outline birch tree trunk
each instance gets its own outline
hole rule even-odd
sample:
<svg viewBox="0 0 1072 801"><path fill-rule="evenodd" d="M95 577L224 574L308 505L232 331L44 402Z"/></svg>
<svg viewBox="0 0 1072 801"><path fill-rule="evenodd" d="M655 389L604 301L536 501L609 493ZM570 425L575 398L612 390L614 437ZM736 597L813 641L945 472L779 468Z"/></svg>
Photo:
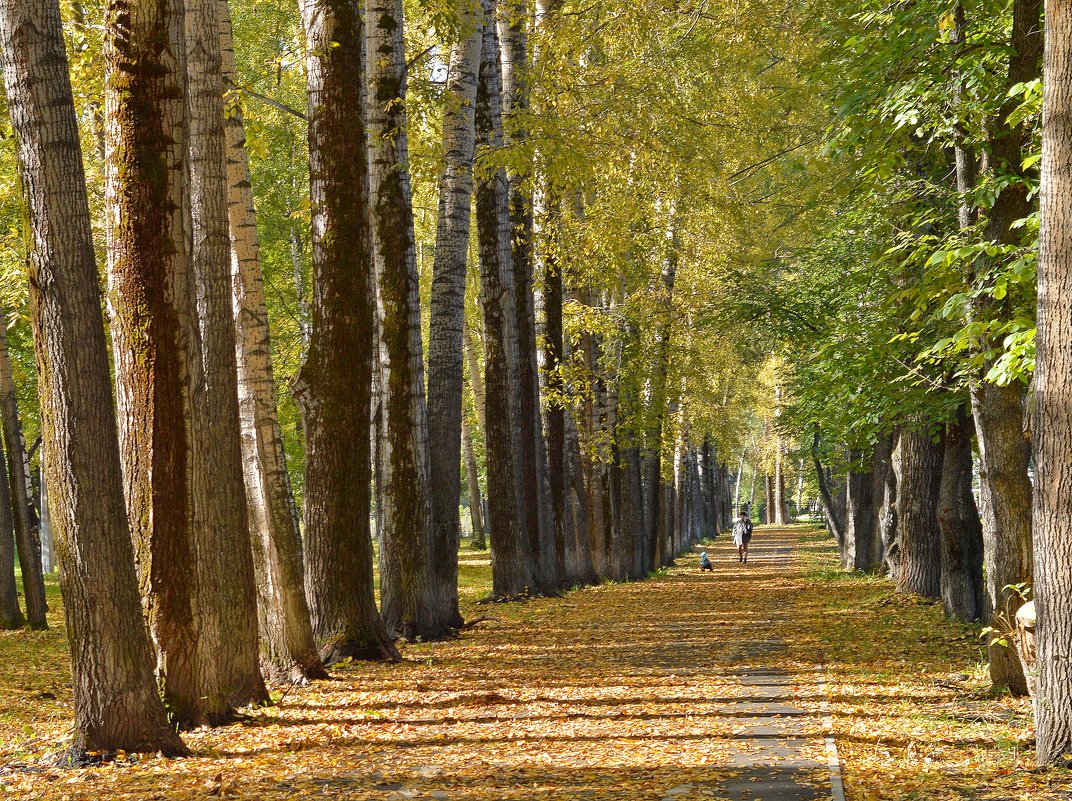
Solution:
<svg viewBox="0 0 1072 801"><path fill-rule="evenodd" d="M192 271L200 331L200 348L195 397L197 430L193 438L195 510L194 543L202 575L199 583L203 660L215 664L225 701L236 707L268 702L269 698L260 670L256 590L242 462L228 219L221 40L220 0L185 0L189 171L191 206Z"/></svg>
<svg viewBox="0 0 1072 801"><path fill-rule="evenodd" d="M1040 764L1054 763L1072 754L1072 470L1069 457L1072 452L1072 422L1067 415L1072 398L1072 226L1072 7L1068 3L1048 2L1045 17L1046 51L1044 73L1038 302L1037 363L1035 377L1034 461L1035 465L1034 530L1037 678L1035 701L1037 757Z"/></svg>
<svg viewBox="0 0 1072 801"><path fill-rule="evenodd" d="M403 38L404 20L401 0L365 0L368 65L368 112L373 235L379 276L378 296L382 305L381 327L385 425L382 460L382 559L393 563L392 573L400 579L397 585L381 580L382 613L388 630L400 632L407 640L434 640L448 635L458 625L457 611L451 608L452 592L439 589L434 560L427 410L425 392L419 288L409 170L406 109L406 66ZM461 462L456 457L453 468L457 476ZM389 596L395 595L398 602L390 603Z"/></svg>
<svg viewBox="0 0 1072 801"><path fill-rule="evenodd" d="M243 471L256 579L262 655L268 677L276 681L300 682L326 677L313 635L305 587L298 516L287 468L276 403L267 306L264 288L249 159L245 144L245 121L240 106L230 110L225 119L227 181L239 406ZM225 83L233 92L235 76L232 26L227 0L219 0L221 65Z"/></svg>
<svg viewBox="0 0 1072 801"><path fill-rule="evenodd" d="M521 455L522 429L519 402L521 394L514 275L511 248L508 185L505 169L495 169L476 182L475 195L481 270L481 301L485 325L485 358L486 404L485 427L488 468L488 527L492 554L493 596L500 598L520 597L534 589L534 561L525 504ZM501 107L502 83L496 24L497 0L483 0L484 21L476 110L477 148L497 149L503 147Z"/></svg>
<svg viewBox="0 0 1072 801"><path fill-rule="evenodd" d="M74 714L72 756L79 758L87 752L126 750L183 754L186 748L167 721L153 675L152 654L141 611L129 529L125 510L116 424L84 172L58 3L53 0L3 0L0 4L0 44L9 109L18 141L19 165L33 232L28 260L31 314L38 372L48 482L53 502L71 664ZM110 78L116 81L116 68L128 63L115 53ZM123 5L118 2L109 12L110 31Z"/></svg>
<svg viewBox="0 0 1072 801"><path fill-rule="evenodd" d="M428 419L433 530L433 558L437 588L441 595L438 603L446 625L455 628L463 623L458 606L458 548L460 537L460 444L467 436L465 461L473 520L474 543L483 540L483 526L471 437L463 418L463 335L465 312L466 271L473 197L473 162L475 146L475 104L484 24L477 8L460 16L458 38L452 45L448 70L442 137L444 161L439 180L439 210L432 279L428 364Z"/></svg>
<svg viewBox="0 0 1072 801"><path fill-rule="evenodd" d="M305 563L307 596L322 659L328 664L345 658L398 660L398 653L388 637L375 604L370 519L370 431L374 322L372 287L373 257L368 215L369 185L363 90L363 22L354 0L302 0L302 18L308 49L306 68L309 105L310 196L312 205L313 295L310 342L300 374L298 396L302 406L306 441Z"/></svg>
<svg viewBox="0 0 1072 801"><path fill-rule="evenodd" d="M9 500L13 516L15 536L22 575L27 622L32 629L48 629L47 608L42 567L39 522L34 503L28 456L17 404L11 363L7 345L5 325L0 321L0 410L6 455L10 494L3 498Z"/></svg>

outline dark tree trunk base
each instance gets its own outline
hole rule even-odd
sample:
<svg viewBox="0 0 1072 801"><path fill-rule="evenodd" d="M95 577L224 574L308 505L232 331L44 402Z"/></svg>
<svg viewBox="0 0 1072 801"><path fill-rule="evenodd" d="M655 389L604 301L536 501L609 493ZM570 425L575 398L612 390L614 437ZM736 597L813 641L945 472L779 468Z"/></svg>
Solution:
<svg viewBox="0 0 1072 801"><path fill-rule="evenodd" d="M401 656L397 648L393 643L388 641L362 642L341 641L326 644L319 649L323 666L330 666L348 659L354 661L375 661L396 663L401 661Z"/></svg>

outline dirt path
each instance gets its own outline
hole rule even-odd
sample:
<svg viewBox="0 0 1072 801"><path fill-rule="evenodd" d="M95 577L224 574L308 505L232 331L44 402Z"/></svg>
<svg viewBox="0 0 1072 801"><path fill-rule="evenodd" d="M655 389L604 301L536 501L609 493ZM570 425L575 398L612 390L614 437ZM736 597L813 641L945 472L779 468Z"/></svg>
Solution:
<svg viewBox="0 0 1072 801"><path fill-rule="evenodd" d="M758 531L749 565L739 565L724 541L711 550L715 574L699 574L695 557L685 558L669 574L638 583L590 588L557 598L491 609L499 617L454 643L408 647L403 666L352 665L336 672L336 680L296 690L247 725L186 735L196 757L171 763L162 760L33 778L34 797L163 799L220 797L270 799L307 798L476 800L625 799L810 801L830 796L815 672L787 652L797 586L791 561L797 533Z"/></svg>

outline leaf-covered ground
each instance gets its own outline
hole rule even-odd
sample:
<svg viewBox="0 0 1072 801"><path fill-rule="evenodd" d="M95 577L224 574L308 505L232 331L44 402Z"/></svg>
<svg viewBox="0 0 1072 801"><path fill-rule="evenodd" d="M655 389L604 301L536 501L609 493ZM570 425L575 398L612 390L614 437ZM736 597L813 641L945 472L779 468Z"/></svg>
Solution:
<svg viewBox="0 0 1072 801"><path fill-rule="evenodd" d="M272 708L252 711L246 724L185 734L196 755L185 760L130 759L78 771L39 767L40 757L61 747L70 713L64 642L59 626L47 633L0 633L0 789L10 797L53 799L335 798L396 799L735 799L762 799L763 774L743 766L757 749L750 737L749 674L755 667L782 671L796 707L808 713L785 724L801 742L799 758L823 760L819 700L829 698L850 799L1002 799L1064 801L1072 791L1072 778L1064 772L1031 773L1029 703L986 695L979 640L973 628L947 624L934 605L896 596L884 580L840 575L830 542L806 530L760 531L756 540L786 555L779 567L759 559L740 567L723 541L708 549L716 561L715 575L698 573L694 557L642 583L605 585L523 604L475 607L490 578L485 556L462 555L468 616L494 616L453 642L405 647L401 666L351 664L333 670L334 680L291 690ZM820 789L826 777L818 771L799 779ZM825 695L817 681L819 664L828 665ZM778 758L760 754L773 774Z"/></svg>

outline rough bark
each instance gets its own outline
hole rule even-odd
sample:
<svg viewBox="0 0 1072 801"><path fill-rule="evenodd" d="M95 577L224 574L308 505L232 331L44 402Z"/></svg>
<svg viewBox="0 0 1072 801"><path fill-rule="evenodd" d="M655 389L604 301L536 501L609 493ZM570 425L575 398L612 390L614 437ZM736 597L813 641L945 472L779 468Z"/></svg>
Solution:
<svg viewBox="0 0 1072 801"><path fill-rule="evenodd" d="M108 9L109 40L106 44L107 204L115 211L108 215L110 303L118 402L119 438L128 513L150 633L156 646L158 673L170 715L182 725L198 725L225 711L213 664L202 664L199 655L198 573L193 544L192 427L194 408L191 382L199 349L187 234L187 218L184 19L182 6L160 0L153 2L113 2Z"/></svg>
<svg viewBox="0 0 1072 801"><path fill-rule="evenodd" d="M302 18L308 48L307 64L313 283L310 340L298 386L306 436L306 493L304 535L307 598L322 659L328 663L348 657L364 659L399 659L376 608L373 586L373 557L370 527L370 440L374 321L372 289L373 257L368 215L369 183L363 92L363 23L353 0L303 0Z"/></svg>
<svg viewBox="0 0 1072 801"><path fill-rule="evenodd" d="M35 345L48 483L53 504L72 676L74 719L72 750L77 753L123 750L183 754L186 748L168 723L154 680L152 654L142 615L124 501L116 425L83 165L58 3L53 0L5 0L0 3L0 43L9 108L18 142L19 163L32 229L28 260L31 316ZM113 53L110 80L117 81L116 69L130 63ZM124 4L111 9L110 23Z"/></svg>
<svg viewBox="0 0 1072 801"><path fill-rule="evenodd" d="M481 15L470 12L459 19L460 31L450 53L442 134L444 161L439 180L439 210L432 278L428 362L428 418L433 536L433 557L441 608L447 616L446 624L455 627L463 623L458 608L458 566L460 474L459 465L461 440L470 435L463 420L463 335L465 312L466 273L472 206L475 135L475 104L483 31ZM480 493L470 437L466 444L465 461L473 523L473 543L483 542Z"/></svg>
<svg viewBox="0 0 1072 801"><path fill-rule="evenodd" d="M26 622L19 604L15 572L15 551L14 524L10 504L2 501L10 497L10 489L5 461L0 459L0 629L8 630L20 628Z"/></svg>
<svg viewBox="0 0 1072 801"><path fill-rule="evenodd" d="M529 162L522 169L509 172L509 214L512 237L512 253L518 344L519 411L521 430L520 451L523 497L530 547L535 559L534 580L539 591L556 593L564 566L556 548L547 451L542 428L534 298L533 201L528 185L533 166ZM501 52L502 78L502 115L504 122L504 145L513 148L524 148L528 133L522 123L529 107L527 22L529 11L527 0L500 0L497 21Z"/></svg>
<svg viewBox="0 0 1072 801"><path fill-rule="evenodd" d="M1045 30L1047 46L1044 73L1040 247L1038 298L1038 321L1033 428L1035 476L1034 531L1037 679L1035 705L1037 758L1042 765L1072 755L1072 466L1072 422L1067 414L1072 400L1072 243L1072 7L1065 3L1047 4Z"/></svg>
<svg viewBox="0 0 1072 801"><path fill-rule="evenodd" d="M23 582L23 589L27 623L33 629L48 629L47 608L42 567L39 521L34 502L28 456L17 404L11 363L7 345L5 325L0 324L0 411L6 455L10 494L2 497L10 499L10 507L13 511L14 530Z"/></svg>
<svg viewBox="0 0 1072 801"><path fill-rule="evenodd" d="M224 703L237 707L268 702L269 698L260 670L256 591L242 463L228 220L221 41L220 0L185 0L185 27L191 241L191 262L200 338L194 389L195 431L192 439L194 507L193 541L200 572L199 589L202 661L217 670Z"/></svg>
<svg viewBox="0 0 1072 801"><path fill-rule="evenodd" d="M523 433L520 409L519 353L507 175L502 168L489 171L476 182L476 209L481 271L481 301L485 325L486 442L488 466L488 525L492 553L493 595L499 598L520 597L535 588L532 544L526 511L521 453ZM498 149L503 145L500 100L502 88L498 35L495 23L497 4L494 0L483 0L484 24L476 109L477 147Z"/></svg>
<svg viewBox="0 0 1072 801"><path fill-rule="evenodd" d="M305 593L299 521L287 467L276 403L268 315L263 279L249 159L245 144L245 125L241 106L231 109L225 120L228 199L239 406L243 470L256 580L262 656L266 674L274 681L300 682L326 677L312 632L309 608ZM225 82L233 89L235 76L232 28L227 0L219 0L221 65Z"/></svg>
<svg viewBox="0 0 1072 801"><path fill-rule="evenodd" d="M947 427L943 441L943 455L937 516L941 539L941 596L946 614L953 619L966 622L977 620L981 617L983 605L983 543L982 528L972 489L972 443L973 427L966 407L958 411L957 419Z"/></svg>
<svg viewBox="0 0 1072 801"><path fill-rule="evenodd" d="M926 429L906 428L901 434L900 473L898 477L898 521L899 569L897 579L897 591L933 598L941 597L941 539L937 518L943 449L940 442L936 443Z"/></svg>
<svg viewBox="0 0 1072 801"><path fill-rule="evenodd" d="M451 590L440 590L434 560L427 409L425 391L419 288L409 168L402 0L366 0L368 107L372 224L377 269L380 315L385 424L382 459L383 477L382 500L382 558L392 562L398 584L381 580L382 615L389 631L396 631L409 640L436 640L449 634L460 622ZM454 470L457 477L460 464L455 449ZM443 561L457 561L453 555Z"/></svg>
<svg viewBox="0 0 1072 801"><path fill-rule="evenodd" d="M1002 387L974 378L971 387L973 413L979 446L981 482L985 485L981 515L983 522L987 588L986 620L996 612L1014 613L1021 600L1005 590L1006 586L1032 581L1031 484L1028 477L1029 443L1024 439L1023 387L1018 382ZM1010 126L1007 119L1020 100L1011 94L995 116L990 136L991 164L1000 176L1014 175L1022 179L1005 183L988 212L983 238L1005 244L1016 244L1023 232L1012 224L1031 213L1030 183L1023 165L1029 133L1023 125ZM1017 0L1013 5L1013 19L1007 87L1039 77L1043 46L1041 15L1043 0ZM990 648L990 673L995 687L1008 687L1015 695L1026 695L1027 688L1020 661L1010 649L998 645ZM981 295L974 301L971 313L974 319L985 320L1000 312L998 303Z"/></svg>
<svg viewBox="0 0 1072 801"><path fill-rule="evenodd" d="M850 471L847 477L847 506L845 520L845 544L843 565L847 570L869 572L874 566L873 543L873 526L875 522L874 507L875 503L874 488L874 455L859 449L855 449L850 452Z"/></svg>

